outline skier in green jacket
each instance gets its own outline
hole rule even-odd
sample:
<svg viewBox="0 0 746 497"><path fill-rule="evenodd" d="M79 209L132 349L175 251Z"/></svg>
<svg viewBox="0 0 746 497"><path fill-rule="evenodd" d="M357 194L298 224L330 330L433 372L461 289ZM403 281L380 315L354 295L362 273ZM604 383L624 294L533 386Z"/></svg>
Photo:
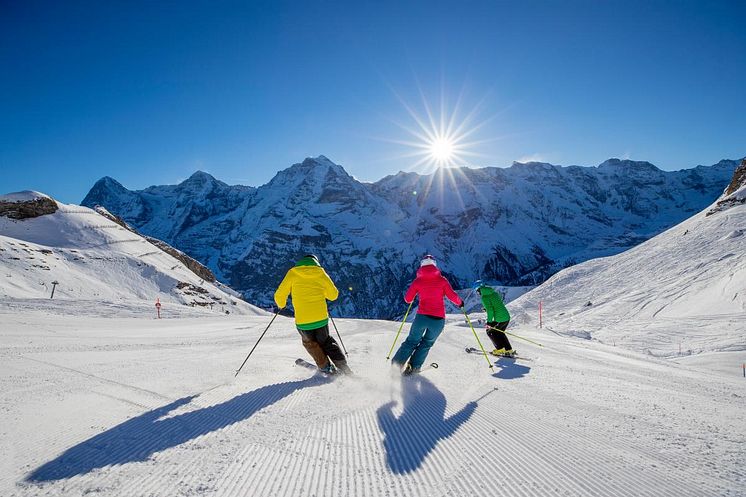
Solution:
<svg viewBox="0 0 746 497"><path fill-rule="evenodd" d="M511 345L507 335L504 333L510 321L510 315L499 293L495 292L495 290L478 280L475 284L476 291L481 297L482 303L487 313L487 334L495 348L491 353L493 356L514 357L516 352Z"/></svg>

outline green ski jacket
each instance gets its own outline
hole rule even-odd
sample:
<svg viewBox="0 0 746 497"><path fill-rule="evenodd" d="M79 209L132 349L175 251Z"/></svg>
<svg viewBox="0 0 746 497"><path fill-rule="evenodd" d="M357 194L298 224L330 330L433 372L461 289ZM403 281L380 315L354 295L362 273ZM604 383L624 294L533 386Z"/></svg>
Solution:
<svg viewBox="0 0 746 497"><path fill-rule="evenodd" d="M510 320L510 315L499 293L495 292L490 286L483 286L478 289L481 296L482 302L487 314L487 322L505 322Z"/></svg>

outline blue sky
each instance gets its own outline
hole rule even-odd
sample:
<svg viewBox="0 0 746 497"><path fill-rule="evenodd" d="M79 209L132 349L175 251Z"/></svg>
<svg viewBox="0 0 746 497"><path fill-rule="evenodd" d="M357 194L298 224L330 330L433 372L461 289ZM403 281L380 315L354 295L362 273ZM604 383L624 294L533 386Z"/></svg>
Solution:
<svg viewBox="0 0 746 497"><path fill-rule="evenodd" d="M230 184L262 185L278 171L309 156L326 155L361 180L374 180L412 167L416 159L404 156L413 148L394 142L414 139L403 127L417 127L405 104L424 117L422 93L437 115L441 93L450 112L461 94L460 118L475 109L473 124L485 122L470 138L480 142L470 148L469 165L509 166L513 160L538 159L560 164L595 165L612 156L651 161L663 169L680 169L746 155L746 2L465 1L381 2L60 2L0 1L0 193L25 189L41 190L65 202L79 203L95 181L108 174L132 189L179 182L199 168Z"/></svg>

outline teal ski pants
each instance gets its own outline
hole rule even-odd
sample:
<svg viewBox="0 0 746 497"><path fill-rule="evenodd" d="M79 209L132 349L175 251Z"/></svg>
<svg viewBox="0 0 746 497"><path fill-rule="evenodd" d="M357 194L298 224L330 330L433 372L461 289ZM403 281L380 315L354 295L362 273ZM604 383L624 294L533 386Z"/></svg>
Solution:
<svg viewBox="0 0 746 497"><path fill-rule="evenodd" d="M425 361L430 349L437 339L443 330L445 322L444 318L439 318L418 314L412 324L407 338L399 348L392 360L393 363L403 366L409 360L410 365L416 369L421 368Z"/></svg>

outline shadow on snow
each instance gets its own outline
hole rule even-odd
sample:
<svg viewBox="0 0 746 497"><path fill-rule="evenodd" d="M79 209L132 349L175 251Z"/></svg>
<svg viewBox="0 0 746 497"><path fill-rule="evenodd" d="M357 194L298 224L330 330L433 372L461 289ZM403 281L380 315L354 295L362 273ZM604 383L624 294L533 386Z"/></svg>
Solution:
<svg viewBox="0 0 746 497"><path fill-rule="evenodd" d="M122 423L69 449L55 459L42 465L27 476L26 480L30 482L41 482L59 480L77 475L82 475L103 467L147 460L153 454L247 419L260 410L271 405L298 390L328 383L329 379L315 375L307 379L269 385L237 396L223 403L164 418L170 412L191 402L196 396L185 397Z"/></svg>
<svg viewBox="0 0 746 497"><path fill-rule="evenodd" d="M453 435L461 425L469 419L477 406L476 402L467 403L459 412L445 419L446 399L444 394L437 389L434 384L420 374L402 379L403 412L396 418L393 413L394 401L385 404L377 410L378 423L384 435L383 443L386 454L387 464L394 474L407 474L419 468L429 453L434 449L438 442Z"/></svg>
<svg viewBox="0 0 746 497"><path fill-rule="evenodd" d="M514 360L506 358L501 358L494 364L502 369L491 376L498 378L507 380L521 378L527 375L531 368L527 366L518 363Z"/></svg>

